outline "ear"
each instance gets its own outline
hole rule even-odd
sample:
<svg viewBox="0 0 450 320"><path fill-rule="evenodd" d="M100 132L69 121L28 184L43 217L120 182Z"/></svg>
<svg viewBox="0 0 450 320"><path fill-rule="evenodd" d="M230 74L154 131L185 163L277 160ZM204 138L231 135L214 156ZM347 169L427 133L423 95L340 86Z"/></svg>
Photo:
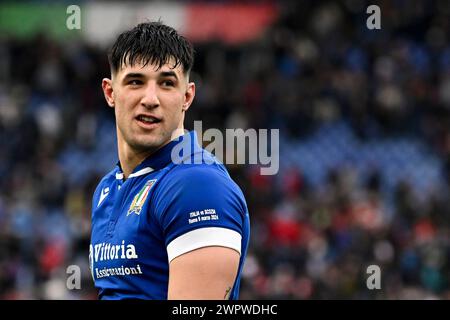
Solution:
<svg viewBox="0 0 450 320"><path fill-rule="evenodd" d="M185 91L184 101L182 109L183 111L187 111L192 103L194 99L195 95L195 88L196 90L195 84L194 82L190 82L189 84L188 82L186 93Z"/></svg>
<svg viewBox="0 0 450 320"><path fill-rule="evenodd" d="M114 98L114 94L112 84L112 80L107 78L104 78L102 81L102 87L105 98L107 102L110 107L114 107L115 103Z"/></svg>

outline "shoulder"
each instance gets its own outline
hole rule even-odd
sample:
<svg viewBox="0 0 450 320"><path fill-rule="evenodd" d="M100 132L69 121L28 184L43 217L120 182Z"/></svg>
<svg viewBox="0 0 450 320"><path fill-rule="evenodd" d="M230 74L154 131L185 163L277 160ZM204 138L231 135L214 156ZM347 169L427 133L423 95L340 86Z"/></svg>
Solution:
<svg viewBox="0 0 450 320"><path fill-rule="evenodd" d="M116 167L113 169L105 175L103 177L99 182L96 187L93 196L93 201L96 202L96 199L103 188L105 188L108 186L113 182L116 180L116 175L118 172L120 170Z"/></svg>
<svg viewBox="0 0 450 320"><path fill-rule="evenodd" d="M179 197L181 192L189 194L192 196L204 196L210 194L220 194L223 196L229 193L233 194L237 197L242 198L244 197L242 192L238 185L233 180L224 166L219 163L214 163L210 164L184 164L176 165L173 169L168 172L159 188L159 192L164 194L166 197L168 193Z"/></svg>
<svg viewBox="0 0 450 320"><path fill-rule="evenodd" d="M244 219L247 209L247 205L243 193L236 183L232 180L224 166L220 164L182 164L176 166L159 182L154 194L154 200L153 204L159 218L163 220L166 218L188 214L195 211L208 210L220 212L224 214L232 216L236 219L240 220Z"/></svg>
<svg viewBox="0 0 450 320"><path fill-rule="evenodd" d="M182 164L176 166L160 181L153 200L153 212L162 229L167 247L170 260L184 252L206 246L220 246L229 247L241 252L241 239L246 233L248 221L248 212L245 200L241 190L231 178L225 168L220 164Z"/></svg>
<svg viewBox="0 0 450 320"><path fill-rule="evenodd" d="M117 179L115 175L119 173L119 170L117 166L116 167L103 176L103 177L100 181L98 185L98 186L103 185L109 184L110 183Z"/></svg>

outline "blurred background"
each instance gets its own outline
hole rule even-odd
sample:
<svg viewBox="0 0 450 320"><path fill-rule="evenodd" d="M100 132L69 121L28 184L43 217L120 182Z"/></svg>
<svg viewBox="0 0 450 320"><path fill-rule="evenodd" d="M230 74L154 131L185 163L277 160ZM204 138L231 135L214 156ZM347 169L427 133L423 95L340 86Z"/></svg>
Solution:
<svg viewBox="0 0 450 320"><path fill-rule="evenodd" d="M196 52L193 78L197 85L197 96L187 115L186 127L192 129L194 120L203 120L203 128L280 128L280 172L273 176L261 176L258 166L229 166L230 173L246 194L252 225L251 241L242 279L240 299L450 299L450 26L450 1L378 1L381 11L381 30L369 30L366 26L368 1L224 1L146 2L50 1L0 2L0 299L97 299L88 267L88 252L90 233L91 195L100 178L117 162L114 114L104 101L101 89L101 78L110 76L106 52L117 34L143 20L160 20L174 27L194 42ZM370 290L366 287L367 267L373 264L381 267L381 290ZM81 267L81 290L68 290L66 267L74 264ZM81 29L67 29L67 7L75 3L81 10Z"/></svg>

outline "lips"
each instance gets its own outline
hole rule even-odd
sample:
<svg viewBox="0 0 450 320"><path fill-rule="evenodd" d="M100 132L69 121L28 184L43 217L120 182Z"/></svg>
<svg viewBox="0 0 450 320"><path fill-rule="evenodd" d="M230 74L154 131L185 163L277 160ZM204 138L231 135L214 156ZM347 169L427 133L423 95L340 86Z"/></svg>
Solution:
<svg viewBox="0 0 450 320"><path fill-rule="evenodd" d="M156 125L162 121L161 118L155 116L149 115L140 114L135 118L140 125L141 126L147 129L151 129L155 127Z"/></svg>
<svg viewBox="0 0 450 320"><path fill-rule="evenodd" d="M148 115L139 115L135 118L138 120L147 123L151 124L153 123L157 123L161 122L161 119L154 116Z"/></svg>

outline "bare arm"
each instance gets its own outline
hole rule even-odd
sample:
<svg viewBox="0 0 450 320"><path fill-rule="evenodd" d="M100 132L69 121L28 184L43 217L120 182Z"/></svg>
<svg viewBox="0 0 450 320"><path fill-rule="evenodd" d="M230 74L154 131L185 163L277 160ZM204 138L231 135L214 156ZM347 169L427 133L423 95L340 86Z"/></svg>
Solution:
<svg viewBox="0 0 450 320"><path fill-rule="evenodd" d="M203 299L228 299L237 274L239 262L239 253L231 248L214 246L196 249L181 255L175 258L170 262L169 273L168 299L185 299L190 300Z"/></svg>

